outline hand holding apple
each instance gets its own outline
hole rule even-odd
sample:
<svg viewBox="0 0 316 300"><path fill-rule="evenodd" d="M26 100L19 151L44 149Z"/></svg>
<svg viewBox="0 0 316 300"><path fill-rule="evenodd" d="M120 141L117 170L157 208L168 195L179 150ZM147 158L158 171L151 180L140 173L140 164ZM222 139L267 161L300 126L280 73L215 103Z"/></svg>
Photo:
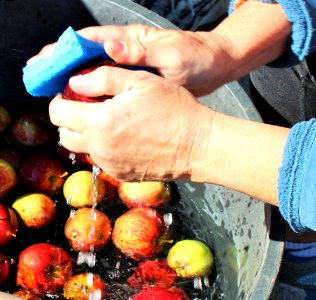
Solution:
<svg viewBox="0 0 316 300"><path fill-rule="evenodd" d="M55 97L50 103L50 113L51 121L57 126L61 127L60 134L60 141L62 145L71 151L78 153L89 153L94 162L109 175L120 181L173 181L177 179L194 179L200 169L199 159L205 161L205 151L208 146L209 132L215 112L200 103L187 90L151 73L143 71L133 71L120 68L111 68L101 67L93 72L71 78L71 88L77 92L92 97L103 95L116 95L110 100L98 103L85 103L65 100L60 96ZM198 114L202 118L195 118Z"/></svg>

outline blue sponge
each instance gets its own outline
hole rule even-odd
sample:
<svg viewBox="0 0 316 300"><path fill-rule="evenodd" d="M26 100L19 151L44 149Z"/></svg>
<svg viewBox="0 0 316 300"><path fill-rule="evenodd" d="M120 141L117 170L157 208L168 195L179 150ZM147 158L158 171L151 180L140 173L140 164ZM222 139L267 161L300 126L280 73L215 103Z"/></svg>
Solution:
<svg viewBox="0 0 316 300"><path fill-rule="evenodd" d="M54 51L50 57L46 58L42 58L28 65L23 68L23 81L28 93L36 97L52 97L63 91L70 77L73 76L74 72L80 65L96 59L105 60L110 59L106 53L102 44L91 41L79 35L69 26L59 38L56 44Z"/></svg>

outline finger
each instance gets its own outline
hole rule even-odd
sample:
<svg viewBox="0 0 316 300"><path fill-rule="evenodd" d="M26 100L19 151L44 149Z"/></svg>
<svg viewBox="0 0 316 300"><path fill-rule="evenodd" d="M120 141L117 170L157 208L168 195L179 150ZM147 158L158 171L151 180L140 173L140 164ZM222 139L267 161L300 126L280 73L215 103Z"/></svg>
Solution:
<svg viewBox="0 0 316 300"><path fill-rule="evenodd" d="M87 120L90 116L92 114L90 104L95 105L99 105L103 103L85 103L76 101L68 100L63 99L61 95L58 95L50 102L49 107L49 114L51 122L55 125L59 127L66 127L71 130L75 131L79 133L83 132L87 122Z"/></svg>
<svg viewBox="0 0 316 300"><path fill-rule="evenodd" d="M53 52L55 48L56 43L52 43L52 44L47 45L42 48L38 54L30 58L26 63L28 65L33 63L39 59L46 58L48 58Z"/></svg>
<svg viewBox="0 0 316 300"><path fill-rule="evenodd" d="M72 151L76 153L88 153L87 149L88 149L87 145L83 139L81 134L77 132L70 130L69 129L64 127L60 127L59 130L60 141L59 141L61 145L70 151Z"/></svg>
<svg viewBox="0 0 316 300"><path fill-rule="evenodd" d="M165 54L170 52L173 49L164 43L164 41L171 32L175 35L174 31L170 31L142 24L132 24L125 26L113 26L91 27L78 31L78 33L91 40L104 43L105 49L108 55L118 63L122 64L144 66L159 67L163 67L170 63L169 56Z"/></svg>
<svg viewBox="0 0 316 300"><path fill-rule="evenodd" d="M70 87L77 93L92 97L96 97L106 95L112 96L129 90L135 88L135 85L143 81L152 77L156 77L156 75L143 71L136 71L128 70L123 68L115 67L103 66L96 69L96 70L86 74L72 77L69 81Z"/></svg>

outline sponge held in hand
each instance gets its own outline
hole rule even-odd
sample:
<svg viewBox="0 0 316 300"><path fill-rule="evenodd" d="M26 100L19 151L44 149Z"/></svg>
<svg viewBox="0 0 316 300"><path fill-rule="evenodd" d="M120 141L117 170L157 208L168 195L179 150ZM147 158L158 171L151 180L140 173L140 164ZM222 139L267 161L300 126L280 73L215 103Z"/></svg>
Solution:
<svg viewBox="0 0 316 300"><path fill-rule="evenodd" d="M69 26L59 38L52 54L46 58L40 58L32 63L27 65L23 69L23 82L28 93L36 97L52 97L63 91L69 79L74 73L79 66L97 59L103 60L110 59L105 51L102 43L97 43L89 40L79 35Z"/></svg>

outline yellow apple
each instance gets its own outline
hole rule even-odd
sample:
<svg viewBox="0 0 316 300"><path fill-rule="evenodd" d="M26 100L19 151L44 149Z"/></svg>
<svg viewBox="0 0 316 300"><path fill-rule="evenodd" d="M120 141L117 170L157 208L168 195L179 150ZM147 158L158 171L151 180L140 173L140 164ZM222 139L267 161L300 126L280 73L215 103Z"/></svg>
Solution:
<svg viewBox="0 0 316 300"><path fill-rule="evenodd" d="M93 183L93 176L91 171L84 170L80 170L70 175L66 180L63 186L63 193L66 200L68 204L75 208L90 206L101 203L105 196L105 185L103 181L97 176Z"/></svg>
<svg viewBox="0 0 316 300"><path fill-rule="evenodd" d="M122 182L118 188L118 194L120 198L125 205L130 208L137 207L151 207L156 208L162 206L166 204L170 201L172 193L171 192L171 186L169 183L157 182Z"/></svg>
<svg viewBox="0 0 316 300"><path fill-rule="evenodd" d="M26 226L32 228L41 228L46 226L50 224L53 220L56 214L56 209L54 201L46 195L41 193L32 193L30 194L22 195L15 200L12 206Z"/></svg>

